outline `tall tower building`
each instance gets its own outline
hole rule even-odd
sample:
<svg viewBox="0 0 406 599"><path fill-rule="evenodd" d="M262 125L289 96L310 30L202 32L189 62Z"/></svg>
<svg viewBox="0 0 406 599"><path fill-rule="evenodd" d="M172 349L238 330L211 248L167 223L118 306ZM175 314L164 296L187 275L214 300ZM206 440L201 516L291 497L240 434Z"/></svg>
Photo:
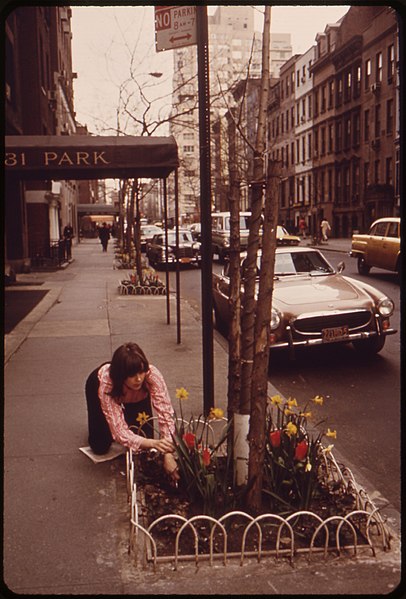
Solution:
<svg viewBox="0 0 406 599"><path fill-rule="evenodd" d="M262 34L254 29L254 8L250 6L219 6L213 15L208 16L210 101L212 123L225 114L234 103L232 90L237 83L247 78L259 78L261 73ZM174 66L172 101L172 120L169 131L177 140L180 160L179 177L179 212L183 221L200 220L199 139L198 112L197 57L196 45L173 50ZM291 55L290 34L277 34L271 37L271 75L278 75L279 68Z"/></svg>

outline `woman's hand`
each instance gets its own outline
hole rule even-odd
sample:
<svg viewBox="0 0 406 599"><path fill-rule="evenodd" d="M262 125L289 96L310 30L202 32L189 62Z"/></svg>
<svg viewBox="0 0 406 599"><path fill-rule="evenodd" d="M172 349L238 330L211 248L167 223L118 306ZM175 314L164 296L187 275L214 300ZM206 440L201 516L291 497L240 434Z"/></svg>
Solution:
<svg viewBox="0 0 406 599"><path fill-rule="evenodd" d="M159 452L165 454L174 452L174 447L173 442L166 438L158 439L154 439L144 438L141 443L141 449L157 449Z"/></svg>
<svg viewBox="0 0 406 599"><path fill-rule="evenodd" d="M172 452L164 454L163 463L164 469L171 478L173 483L177 483L180 478L179 469L175 458Z"/></svg>

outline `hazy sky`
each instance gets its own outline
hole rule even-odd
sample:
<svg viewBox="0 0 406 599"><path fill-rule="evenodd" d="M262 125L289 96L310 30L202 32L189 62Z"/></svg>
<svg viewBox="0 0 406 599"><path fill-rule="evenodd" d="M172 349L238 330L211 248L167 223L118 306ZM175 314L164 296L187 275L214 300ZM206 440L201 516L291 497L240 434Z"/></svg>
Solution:
<svg viewBox="0 0 406 599"><path fill-rule="evenodd" d="M74 84L76 119L82 124L86 124L91 132L98 133L114 133L113 129L116 125L116 113L120 88L129 77L131 72L136 73L136 78L142 85L148 98L155 97L163 97L170 92L172 72L172 50L155 53L154 30L154 8L150 6L72 6L72 22L73 38L72 42L73 62L73 70L79 74ZM271 26L271 33L290 33L294 53L301 54L305 52L314 44L316 34L323 31L328 23L333 23L340 19L348 10L349 6L295 6L276 6L272 7ZM255 26L258 31L262 31L263 21L262 13L263 7L257 5ZM160 72L164 75L159 79L148 76L149 72ZM161 103L169 105L169 97ZM209 7L209 15L215 8ZM167 134L159 130L157 134Z"/></svg>

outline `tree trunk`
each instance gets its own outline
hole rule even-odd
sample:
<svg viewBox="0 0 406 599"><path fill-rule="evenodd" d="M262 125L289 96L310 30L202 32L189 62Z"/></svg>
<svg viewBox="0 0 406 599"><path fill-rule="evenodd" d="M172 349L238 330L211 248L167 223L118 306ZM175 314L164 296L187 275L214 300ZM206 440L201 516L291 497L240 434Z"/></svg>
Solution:
<svg viewBox="0 0 406 599"><path fill-rule="evenodd" d="M242 320L241 385L240 413L250 414L250 407L254 346L255 305L256 265L259 242L259 233L262 213L264 178L264 154L266 138L267 109L269 90L269 80L270 76L269 65L270 43L270 17L271 11L270 7L265 5L262 50L262 68L257 133L254 155L254 163L252 189L251 217L249 231L248 245L243 276L244 280L244 302Z"/></svg>
<svg viewBox="0 0 406 599"><path fill-rule="evenodd" d="M261 512L262 496L262 483L264 462L266 418L269 353L269 338L272 307L273 285L276 243L276 232L278 217L278 188L279 180L274 171L268 174L264 214L262 250L258 297L257 301L255 321L255 336L251 399L250 425L248 434L249 446L248 478L250 482L247 497L247 508L252 514Z"/></svg>
<svg viewBox="0 0 406 599"><path fill-rule="evenodd" d="M240 239L239 216L240 188L238 177L235 148L235 127L232 119L229 123L229 159L230 199L229 203L230 213L230 259L229 266L230 288L229 306L230 314L230 322L228 342L229 346L228 377L228 418L231 424L228 440L228 455L234 455L234 415L239 411L239 404L241 380L240 345L241 341L240 319L241 313L241 288L240 265Z"/></svg>
<svg viewBox="0 0 406 599"><path fill-rule="evenodd" d="M139 202L140 204L139 192L138 179L135 179L133 183L132 193L135 197L135 208L134 231L135 254L136 264L136 271L141 285L143 285L142 261L141 250L141 228L140 209Z"/></svg>

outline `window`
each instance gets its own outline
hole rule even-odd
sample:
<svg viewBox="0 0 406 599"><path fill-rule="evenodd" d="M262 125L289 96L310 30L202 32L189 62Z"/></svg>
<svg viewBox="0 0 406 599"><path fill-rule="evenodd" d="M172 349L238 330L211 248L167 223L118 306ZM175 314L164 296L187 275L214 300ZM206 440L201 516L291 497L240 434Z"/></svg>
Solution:
<svg viewBox="0 0 406 599"><path fill-rule="evenodd" d="M318 129L315 129L314 132L314 156L318 156L319 149L318 138Z"/></svg>
<svg viewBox="0 0 406 599"><path fill-rule="evenodd" d="M352 117L348 116L345 119L344 140L344 149L348 149L350 147L351 139L351 118Z"/></svg>
<svg viewBox="0 0 406 599"><path fill-rule="evenodd" d="M308 96L308 118L311 119L312 117L312 97L310 93Z"/></svg>
<svg viewBox="0 0 406 599"><path fill-rule="evenodd" d="M299 87L300 83L300 72L298 69L296 72L296 86Z"/></svg>
<svg viewBox="0 0 406 599"><path fill-rule="evenodd" d="M317 116L319 113L319 106L318 99L319 101L318 94L318 89L317 87L314 91L314 116Z"/></svg>
<svg viewBox="0 0 406 599"><path fill-rule="evenodd" d="M305 136L303 136L302 139L302 162L304 165L305 161Z"/></svg>
<svg viewBox="0 0 406 599"><path fill-rule="evenodd" d="M292 142L291 145L291 163L293 166L295 162L294 149L294 142Z"/></svg>
<svg viewBox="0 0 406 599"><path fill-rule="evenodd" d="M368 58L365 62L365 90L369 89L370 85L371 75L372 66L371 68L371 60L369 59Z"/></svg>
<svg viewBox="0 0 406 599"><path fill-rule="evenodd" d="M366 162L364 164L364 189L366 189L369 185L369 164L370 163Z"/></svg>
<svg viewBox="0 0 406 599"><path fill-rule="evenodd" d="M376 82L382 82L382 52L378 52L376 55Z"/></svg>
<svg viewBox="0 0 406 599"><path fill-rule="evenodd" d="M393 44L388 47L387 54L387 71L388 83L392 83L395 72L394 51L394 46Z"/></svg>
<svg viewBox="0 0 406 599"><path fill-rule="evenodd" d="M353 145L355 146L359 145L360 141L360 116L358 113L354 115L353 120Z"/></svg>
<svg viewBox="0 0 406 599"><path fill-rule="evenodd" d="M291 107L291 127L294 128L294 107Z"/></svg>
<svg viewBox="0 0 406 599"><path fill-rule="evenodd" d="M322 127L320 131L321 143L321 155L325 155L326 151L326 128L324 127Z"/></svg>
<svg viewBox="0 0 406 599"><path fill-rule="evenodd" d="M394 120L393 111L393 99L389 99L388 101L387 99L386 116L386 133L389 134L393 132L393 118Z"/></svg>
<svg viewBox="0 0 406 599"><path fill-rule="evenodd" d="M333 108L334 102L334 80L331 80L328 85L328 107L329 109Z"/></svg>
<svg viewBox="0 0 406 599"><path fill-rule="evenodd" d="M336 146L335 150L337 151L341 151L342 147L342 124L341 122L337 122L336 125L336 137L335 135Z"/></svg>
<svg viewBox="0 0 406 599"><path fill-rule="evenodd" d="M310 132L308 135L308 155L310 159L312 155L312 136Z"/></svg>
<svg viewBox="0 0 406 599"><path fill-rule="evenodd" d="M375 108L375 138L379 138L381 133L381 108L380 104L377 104Z"/></svg>
<svg viewBox="0 0 406 599"><path fill-rule="evenodd" d="M390 222L388 226L388 229L386 235L387 237L391 237L396 238L400 237L399 227L397 222Z"/></svg>
<svg viewBox="0 0 406 599"><path fill-rule="evenodd" d="M359 184L360 170L359 163L358 161L353 163L352 176L352 185L353 201L357 203L359 202Z"/></svg>
<svg viewBox="0 0 406 599"><path fill-rule="evenodd" d="M369 125L370 119L370 112L369 110L365 110L364 115L364 141L367 142L369 141L370 137L370 129Z"/></svg>
<svg viewBox="0 0 406 599"><path fill-rule="evenodd" d="M385 236L387 227L387 221L383 221L378 223L371 229L370 234L374 236L378 236L381 237Z"/></svg>
<svg viewBox="0 0 406 599"><path fill-rule="evenodd" d="M349 101L351 99L351 95L352 77L351 71L347 71L345 75L344 82L344 99L345 101Z"/></svg>
<svg viewBox="0 0 406 599"><path fill-rule="evenodd" d="M354 97L358 97L360 95L361 91L362 70L361 65L357 65L355 71L355 84Z"/></svg>
<svg viewBox="0 0 406 599"><path fill-rule="evenodd" d="M323 85L321 91L321 111L324 112L325 112L327 107L326 102L326 85Z"/></svg>
<svg viewBox="0 0 406 599"><path fill-rule="evenodd" d="M192 145L186 145L184 146L183 147L183 151L187 153L194 153L194 146Z"/></svg>
<svg viewBox="0 0 406 599"><path fill-rule="evenodd" d="M385 183L388 185L393 185L392 166L392 159L393 158L390 157L386 158L385 167Z"/></svg>
<svg viewBox="0 0 406 599"><path fill-rule="evenodd" d="M333 128L334 128L333 124L329 124L328 129L328 153L332 153L333 151L333 140L334 132Z"/></svg>
<svg viewBox="0 0 406 599"><path fill-rule="evenodd" d="M336 105L339 106L342 104L343 92L343 82L341 77L338 77L337 80L336 100Z"/></svg>

